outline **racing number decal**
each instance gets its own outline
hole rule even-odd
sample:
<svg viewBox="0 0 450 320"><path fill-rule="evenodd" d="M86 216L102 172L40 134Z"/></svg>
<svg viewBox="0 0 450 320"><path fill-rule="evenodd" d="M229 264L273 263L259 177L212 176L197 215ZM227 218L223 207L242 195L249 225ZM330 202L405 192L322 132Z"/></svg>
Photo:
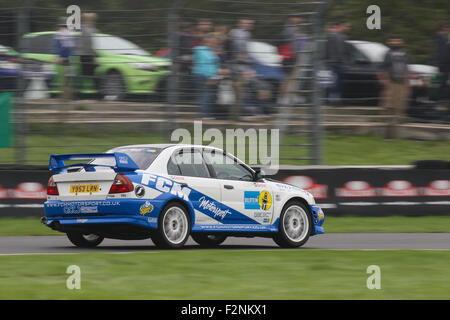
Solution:
<svg viewBox="0 0 450 320"><path fill-rule="evenodd" d="M259 205L262 210L268 210L271 208L272 202L272 198L269 192L267 191L262 191L259 196L258 201Z"/></svg>

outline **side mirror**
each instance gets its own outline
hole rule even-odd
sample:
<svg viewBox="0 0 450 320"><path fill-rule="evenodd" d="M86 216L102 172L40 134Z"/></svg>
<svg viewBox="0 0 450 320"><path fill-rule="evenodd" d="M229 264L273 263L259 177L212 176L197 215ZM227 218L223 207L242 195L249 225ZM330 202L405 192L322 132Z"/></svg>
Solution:
<svg viewBox="0 0 450 320"><path fill-rule="evenodd" d="M265 173L261 168L257 167L258 168L251 168L255 171L254 180L257 181L258 181L264 178L265 174Z"/></svg>

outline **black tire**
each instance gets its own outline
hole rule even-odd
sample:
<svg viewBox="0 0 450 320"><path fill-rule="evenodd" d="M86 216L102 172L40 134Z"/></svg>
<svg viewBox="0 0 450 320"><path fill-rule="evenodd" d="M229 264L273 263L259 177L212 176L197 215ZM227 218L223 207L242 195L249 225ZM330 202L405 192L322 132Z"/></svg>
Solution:
<svg viewBox="0 0 450 320"><path fill-rule="evenodd" d="M191 226L190 216L189 216L188 212L184 206L178 203L169 203L161 212L158 219L158 229L151 235L151 239L157 247L165 249L174 249L183 247L185 243L188 239L190 234ZM171 234L178 234L178 232L182 232L177 239L171 239ZM168 215L178 215L176 219Z"/></svg>
<svg viewBox="0 0 450 320"><path fill-rule="evenodd" d="M100 85L101 85L100 91L102 99L107 100L114 101L118 101L123 100L126 96L127 92L125 83L123 77L120 72L114 70L109 72L102 77Z"/></svg>
<svg viewBox="0 0 450 320"><path fill-rule="evenodd" d="M302 203L298 201L289 201L284 207L280 216L279 227L279 231L272 237L275 243L284 248L296 248L302 246L307 242L312 231L313 225L310 210ZM298 231L300 231L300 235L296 238L292 235ZM295 213L290 213L287 218L286 214L291 208ZM298 214L300 217L293 216ZM289 218L289 221L285 220Z"/></svg>
<svg viewBox="0 0 450 320"><path fill-rule="evenodd" d="M227 236L218 234L212 234L196 233L192 233L191 236L195 242L204 247L216 247L223 243L226 240Z"/></svg>
<svg viewBox="0 0 450 320"><path fill-rule="evenodd" d="M98 246L104 239L103 237L96 235L93 234L85 235L81 233L75 232L67 232L67 236L71 243L78 247L85 248L92 248Z"/></svg>

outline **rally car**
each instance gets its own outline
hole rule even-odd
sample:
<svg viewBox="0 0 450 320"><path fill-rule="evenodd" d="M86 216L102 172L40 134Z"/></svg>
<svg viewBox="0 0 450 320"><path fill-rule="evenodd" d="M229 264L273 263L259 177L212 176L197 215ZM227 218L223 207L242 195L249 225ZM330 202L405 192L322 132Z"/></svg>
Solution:
<svg viewBox="0 0 450 320"><path fill-rule="evenodd" d="M259 169L253 169L232 155L218 148L207 146L168 144L122 146L103 153L84 154L50 155L49 168L53 174L48 181L45 215L41 220L45 225L55 230L65 233L73 244L80 247L94 247L100 244L104 238L131 240L150 238L160 248L181 248L190 236L201 246L218 246L228 237L271 237L280 247L299 247L306 243L310 236L323 233L324 214L310 193L294 186L265 178ZM80 163L73 160L88 160Z"/></svg>

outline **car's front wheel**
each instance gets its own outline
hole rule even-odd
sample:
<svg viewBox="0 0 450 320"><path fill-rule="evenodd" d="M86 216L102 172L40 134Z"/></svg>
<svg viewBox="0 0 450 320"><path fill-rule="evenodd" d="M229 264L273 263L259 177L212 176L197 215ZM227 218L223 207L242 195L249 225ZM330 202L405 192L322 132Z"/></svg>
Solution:
<svg viewBox="0 0 450 320"><path fill-rule="evenodd" d="M224 242L226 240L227 236L223 235L212 234L196 233L191 234L191 235L194 241L200 245L200 246L209 247L214 247L218 246Z"/></svg>
<svg viewBox="0 0 450 320"><path fill-rule="evenodd" d="M71 243L78 247L87 248L92 248L98 246L104 239L104 238L98 235L94 234L84 234L76 232L67 232L67 236Z"/></svg>
<svg viewBox="0 0 450 320"><path fill-rule="evenodd" d="M158 228L151 237L156 246L163 248L179 248L183 246L189 237L190 231L190 219L187 211L185 207L178 203L173 203L166 206L160 214L158 221Z"/></svg>
<svg viewBox="0 0 450 320"><path fill-rule="evenodd" d="M287 248L294 248L299 247L306 243L311 233L312 227L312 220L310 212L303 203L296 201L291 201L286 204L280 216L279 229L278 233L272 238L279 246Z"/></svg>
<svg viewBox="0 0 450 320"><path fill-rule="evenodd" d="M121 74L117 71L114 70L109 72L102 78L100 83L101 87L101 95L104 100L115 101L119 101L124 99L127 93L126 89L125 82Z"/></svg>

